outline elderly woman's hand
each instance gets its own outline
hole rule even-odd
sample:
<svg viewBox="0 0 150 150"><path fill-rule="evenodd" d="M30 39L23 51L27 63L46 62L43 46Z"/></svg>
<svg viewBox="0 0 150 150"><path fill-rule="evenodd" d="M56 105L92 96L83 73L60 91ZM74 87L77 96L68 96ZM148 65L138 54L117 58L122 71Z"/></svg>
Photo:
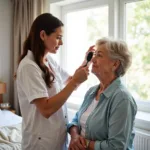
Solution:
<svg viewBox="0 0 150 150"><path fill-rule="evenodd" d="M83 137L79 135L80 136L74 137L76 138L71 138L70 144L69 145L69 149L67 150L86 150L86 141L84 137L83 139Z"/></svg>

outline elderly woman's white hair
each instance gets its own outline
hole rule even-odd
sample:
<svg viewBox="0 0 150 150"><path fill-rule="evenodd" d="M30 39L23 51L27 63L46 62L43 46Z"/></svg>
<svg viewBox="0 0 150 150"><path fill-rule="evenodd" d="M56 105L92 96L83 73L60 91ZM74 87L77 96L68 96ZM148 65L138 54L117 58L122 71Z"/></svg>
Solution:
<svg viewBox="0 0 150 150"><path fill-rule="evenodd" d="M113 60L118 60L120 61L120 65L116 71L115 74L118 76L123 76L126 72L127 70L130 66L132 62L132 57L130 52L129 52L127 44L123 41L119 40L115 40L108 38L104 38L97 40L96 45L97 49L100 45L104 44L106 45L106 49L108 50L109 57Z"/></svg>

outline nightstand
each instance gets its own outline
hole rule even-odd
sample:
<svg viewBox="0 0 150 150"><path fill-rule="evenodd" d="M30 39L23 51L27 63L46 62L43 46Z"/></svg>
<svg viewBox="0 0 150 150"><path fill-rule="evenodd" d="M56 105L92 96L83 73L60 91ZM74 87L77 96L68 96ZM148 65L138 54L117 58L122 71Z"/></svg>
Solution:
<svg viewBox="0 0 150 150"><path fill-rule="evenodd" d="M9 108L8 110L15 114L17 112L13 109Z"/></svg>
<svg viewBox="0 0 150 150"><path fill-rule="evenodd" d="M14 109L10 108L6 109L0 108L2 110L6 110L10 111L15 114L16 112Z"/></svg>

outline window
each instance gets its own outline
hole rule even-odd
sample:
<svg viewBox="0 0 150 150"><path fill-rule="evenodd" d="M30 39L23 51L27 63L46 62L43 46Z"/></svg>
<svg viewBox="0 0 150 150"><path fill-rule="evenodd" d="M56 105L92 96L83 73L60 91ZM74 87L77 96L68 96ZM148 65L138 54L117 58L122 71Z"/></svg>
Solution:
<svg viewBox="0 0 150 150"><path fill-rule="evenodd" d="M150 87L150 77L150 16L149 18L150 10L150 1L146 0L148 1L143 1L128 3L126 5L126 22L127 26L126 33L126 39L129 46L132 52L133 58L133 62L127 75L127 85L134 96L135 98L139 100L150 101L150 91L149 93Z"/></svg>
<svg viewBox="0 0 150 150"><path fill-rule="evenodd" d="M150 53L149 49L150 45L148 41L150 39L149 32L150 32L149 27L150 20L148 15L150 10L150 4L149 0L121 0L120 3L120 37L126 40L128 44L133 56L132 65L129 70L125 78L126 78L126 84L127 86L130 90L132 94L135 98L138 105L138 110L148 112L150 112L150 96L149 92L150 86L149 82L150 70L150 60L149 62Z"/></svg>
<svg viewBox="0 0 150 150"><path fill-rule="evenodd" d="M85 54L89 47L95 44L96 40L104 36L108 36L108 6L100 6L98 7L88 8L81 10L75 10L72 12L67 12L65 16L65 21L66 29L65 27L66 37L66 43L65 41L66 47L66 58L67 62L65 67L70 74L73 74L76 69L81 65L85 57ZM90 87L99 83L99 82L96 77L92 74L91 73L88 80L84 83L74 92L69 100L69 101L80 105L82 103L85 93Z"/></svg>

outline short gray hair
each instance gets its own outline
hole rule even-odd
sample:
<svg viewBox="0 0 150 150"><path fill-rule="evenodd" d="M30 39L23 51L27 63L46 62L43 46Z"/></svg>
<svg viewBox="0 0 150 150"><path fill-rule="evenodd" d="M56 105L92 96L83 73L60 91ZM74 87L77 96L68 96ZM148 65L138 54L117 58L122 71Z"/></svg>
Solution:
<svg viewBox="0 0 150 150"><path fill-rule="evenodd" d="M118 60L120 61L120 65L116 71L115 74L118 76L123 76L126 72L127 70L130 66L132 62L132 56L129 50L128 51L128 47L127 44L123 41L119 40L115 40L108 38L104 38L97 40L96 45L97 49L100 45L105 44L106 48L108 51L109 57L113 60Z"/></svg>

